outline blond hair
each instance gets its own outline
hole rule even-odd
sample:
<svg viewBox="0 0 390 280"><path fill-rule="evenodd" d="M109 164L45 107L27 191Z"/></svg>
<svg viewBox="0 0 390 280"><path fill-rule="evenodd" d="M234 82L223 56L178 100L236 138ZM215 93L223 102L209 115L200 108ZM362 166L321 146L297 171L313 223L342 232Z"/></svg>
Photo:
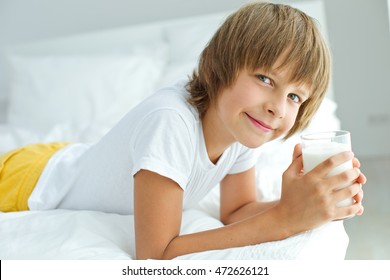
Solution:
<svg viewBox="0 0 390 280"><path fill-rule="evenodd" d="M197 70L194 71L192 77L187 85L187 89L190 93L189 103L196 107L202 119L211 103L215 101L220 91L232 86L241 70L245 69L254 70L261 68L269 71L282 54L287 54L285 60L279 68L290 67L291 73L290 82L302 84L310 88L310 96L300 107L295 123L287 134L286 139L295 133L307 127L311 118L317 110L325 95L329 84L331 69L331 62L330 53L326 43L317 26L315 20L299 10L287 5L258 2L244 6L227 18L214 35L201 54Z"/></svg>

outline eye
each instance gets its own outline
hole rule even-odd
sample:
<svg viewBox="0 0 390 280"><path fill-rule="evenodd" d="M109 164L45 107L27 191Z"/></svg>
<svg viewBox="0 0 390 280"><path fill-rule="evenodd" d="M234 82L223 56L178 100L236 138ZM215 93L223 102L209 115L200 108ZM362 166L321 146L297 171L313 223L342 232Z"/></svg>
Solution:
<svg viewBox="0 0 390 280"><path fill-rule="evenodd" d="M291 93L288 95L291 100L296 103L301 103L301 99L297 94Z"/></svg>
<svg viewBox="0 0 390 280"><path fill-rule="evenodd" d="M256 75L257 77L260 81L269 85L272 85L272 80L266 76L264 75L258 74L260 75Z"/></svg>

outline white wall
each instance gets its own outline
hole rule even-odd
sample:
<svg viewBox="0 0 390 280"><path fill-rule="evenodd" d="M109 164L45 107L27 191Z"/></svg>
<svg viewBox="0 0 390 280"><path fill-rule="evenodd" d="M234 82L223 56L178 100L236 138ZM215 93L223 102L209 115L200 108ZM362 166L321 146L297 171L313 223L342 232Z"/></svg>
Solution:
<svg viewBox="0 0 390 280"><path fill-rule="evenodd" d="M334 71L333 86L335 94L335 99L338 104L337 114L341 120L342 127L352 132L354 152L361 157L377 157L390 156L390 148L389 144L390 134L390 44L389 17L387 0L325 0L329 37L334 59Z"/></svg>
<svg viewBox="0 0 390 280"><path fill-rule="evenodd" d="M60 36L80 32L117 27L131 24L154 21L176 17L209 13L234 9L247 1L243 0L232 0L228 1L220 0L215 0L211 1L205 0L190 1L176 0L0 0L0 34L5 35L0 37L0 40L6 42L19 42L27 40L50 37L54 35Z"/></svg>
<svg viewBox="0 0 390 280"><path fill-rule="evenodd" d="M388 20L389 23L389 27L390 25L390 0L387 1L388 8L389 22Z"/></svg>
<svg viewBox="0 0 390 280"><path fill-rule="evenodd" d="M82 32L106 28L110 28L132 24L201 14L233 10L251 0L198 0L194 1L182 0L0 0L0 45L3 43L9 43L20 42L28 40L50 37L54 35L60 36L77 32ZM271 0L271 2L275 2L294 3L306 0Z"/></svg>

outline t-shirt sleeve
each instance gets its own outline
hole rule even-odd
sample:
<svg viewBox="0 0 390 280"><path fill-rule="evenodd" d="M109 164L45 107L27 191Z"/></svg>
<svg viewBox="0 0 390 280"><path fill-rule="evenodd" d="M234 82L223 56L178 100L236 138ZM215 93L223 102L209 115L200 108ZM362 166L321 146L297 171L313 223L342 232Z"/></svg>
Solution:
<svg viewBox="0 0 390 280"><path fill-rule="evenodd" d="M241 146L240 152L235 162L230 169L228 173L231 174L235 174L243 172L249 169L255 165L257 161L258 153L259 152L255 149L251 149L243 146Z"/></svg>
<svg viewBox="0 0 390 280"><path fill-rule="evenodd" d="M173 180L184 190L188 182L193 162L194 154L194 145L193 132L190 123L183 118L179 113L173 110L168 109L157 111L149 114L141 120L137 127L135 135L132 142L134 163L132 173L133 177L140 169L148 170Z"/></svg>

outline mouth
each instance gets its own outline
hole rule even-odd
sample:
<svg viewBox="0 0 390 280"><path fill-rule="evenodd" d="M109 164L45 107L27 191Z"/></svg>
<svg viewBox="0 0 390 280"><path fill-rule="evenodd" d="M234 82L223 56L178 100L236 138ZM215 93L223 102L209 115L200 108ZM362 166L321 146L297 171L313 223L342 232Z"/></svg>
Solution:
<svg viewBox="0 0 390 280"><path fill-rule="evenodd" d="M268 132L273 130L273 128L265 123L252 117L247 113L245 113L248 118L254 126L265 132Z"/></svg>

